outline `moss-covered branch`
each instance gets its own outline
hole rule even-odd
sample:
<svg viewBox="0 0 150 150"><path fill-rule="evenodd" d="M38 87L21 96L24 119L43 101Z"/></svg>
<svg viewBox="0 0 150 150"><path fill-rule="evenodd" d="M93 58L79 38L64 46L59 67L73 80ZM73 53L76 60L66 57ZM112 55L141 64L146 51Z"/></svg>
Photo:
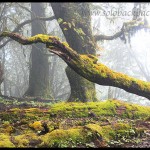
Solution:
<svg viewBox="0 0 150 150"><path fill-rule="evenodd" d="M126 32L128 32L132 30L143 29L143 28L148 29L150 29L150 26L144 24L144 22L138 22L135 20L131 20L133 21L125 22L123 24L121 30L117 32L113 35L96 35L94 36L96 41L103 40L113 40L121 36Z"/></svg>
<svg viewBox="0 0 150 150"><path fill-rule="evenodd" d="M80 75L91 81L100 85L105 85L117 87L123 89L128 92L142 96L147 98L150 99L150 82L146 82L126 75L112 70L106 66L100 63L97 63L97 59L98 60L95 56L91 55L81 55L79 54L71 48L70 48L68 44L60 41L58 37L51 36L39 34L32 37L27 38L20 35L16 33L4 32L0 35L0 37L5 36L9 37L18 42L24 45L27 45L39 42L41 43L45 43L47 48L49 48L49 51L56 54L60 57L76 72Z"/></svg>

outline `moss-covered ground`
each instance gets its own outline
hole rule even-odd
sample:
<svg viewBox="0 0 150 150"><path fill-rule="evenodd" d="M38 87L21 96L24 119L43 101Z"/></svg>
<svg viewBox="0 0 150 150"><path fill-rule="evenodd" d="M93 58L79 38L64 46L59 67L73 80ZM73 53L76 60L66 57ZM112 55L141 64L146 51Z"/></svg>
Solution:
<svg viewBox="0 0 150 150"><path fill-rule="evenodd" d="M51 103L47 104L34 102L30 103L26 102L20 103L16 101L5 100L1 98L0 101L0 147L13 147L17 148L22 147L62 147L60 148L69 147L83 148L94 147L94 148L101 147L150 147L149 141L150 139L150 107L142 106L121 101L122 100L109 100L97 102L89 102L85 103L77 102L67 102Z"/></svg>

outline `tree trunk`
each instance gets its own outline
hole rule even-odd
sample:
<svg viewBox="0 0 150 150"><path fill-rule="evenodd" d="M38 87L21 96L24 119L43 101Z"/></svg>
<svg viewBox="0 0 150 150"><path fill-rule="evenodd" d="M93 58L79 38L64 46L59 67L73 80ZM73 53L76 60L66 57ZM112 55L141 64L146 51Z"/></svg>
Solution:
<svg viewBox="0 0 150 150"><path fill-rule="evenodd" d="M39 43L37 45L33 45L32 47L31 56L31 62L29 78L29 87L25 95L30 96L38 96L42 97L47 98L51 97L51 93L49 81L49 71L48 58L47 56L43 54L45 52L43 44ZM31 25L32 35L44 33L46 33L46 26L45 21L35 20L35 21L31 23ZM38 16L39 17L44 17L45 15L44 9L43 7L43 3L31 3L31 12L32 10L31 19L32 19Z"/></svg>
<svg viewBox="0 0 150 150"><path fill-rule="evenodd" d="M80 54L91 54L95 55L95 46L90 42L93 41L93 40L91 28L91 17L89 13L89 4L85 3L51 3L55 16L58 21L62 19L63 21L59 24L69 45ZM69 81L71 90L71 94L68 100L69 101L80 101L84 102L89 101L97 101L96 97L95 84L80 76L67 66L66 71L67 76ZM69 28L67 27L71 25L72 22L74 24L74 28ZM86 37L83 37L84 34L86 34Z"/></svg>
<svg viewBox="0 0 150 150"><path fill-rule="evenodd" d="M1 89L1 85L3 81L4 78L3 77L4 72L3 69L1 61L0 62L0 95L2 95Z"/></svg>
<svg viewBox="0 0 150 150"><path fill-rule="evenodd" d="M112 99L113 97L113 92L111 87L109 85L108 90L108 99Z"/></svg>
<svg viewBox="0 0 150 150"><path fill-rule="evenodd" d="M6 81L5 70L5 63L6 59L5 50L3 48L2 51L3 55L2 60L2 64L1 64L4 72L3 73L3 83L4 95L7 95L7 86L5 85L7 85Z"/></svg>

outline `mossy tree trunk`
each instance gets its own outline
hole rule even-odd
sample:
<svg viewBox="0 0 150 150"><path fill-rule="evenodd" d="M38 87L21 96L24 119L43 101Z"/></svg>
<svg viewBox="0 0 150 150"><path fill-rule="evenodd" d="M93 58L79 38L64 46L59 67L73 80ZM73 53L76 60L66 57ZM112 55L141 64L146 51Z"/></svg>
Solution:
<svg viewBox="0 0 150 150"><path fill-rule="evenodd" d="M93 42L93 40L91 28L91 17L89 13L90 11L89 4L85 3L51 3L55 16L58 21L60 26L69 45L80 54L91 54L95 55L95 47L92 42ZM71 94L68 100L69 101L80 101L84 102L89 101L96 101L96 97L95 84L80 76L75 72L68 66L66 69L66 73L69 81L71 90ZM86 36L82 36L85 35L86 33Z"/></svg>
<svg viewBox="0 0 150 150"><path fill-rule="evenodd" d="M49 72L48 57L45 55L44 54L45 50L43 49L45 48L43 44L42 43L38 43L38 44L32 46L31 57L30 71L29 78L29 87L25 94L26 96L41 97L47 98L51 97L51 93L49 81ZM33 35L34 35L42 33L46 33L46 25L45 21L37 20L31 23L32 36ZM36 17L45 17L45 11L43 7L43 3L31 3L31 12L32 10L31 19L32 19Z"/></svg>

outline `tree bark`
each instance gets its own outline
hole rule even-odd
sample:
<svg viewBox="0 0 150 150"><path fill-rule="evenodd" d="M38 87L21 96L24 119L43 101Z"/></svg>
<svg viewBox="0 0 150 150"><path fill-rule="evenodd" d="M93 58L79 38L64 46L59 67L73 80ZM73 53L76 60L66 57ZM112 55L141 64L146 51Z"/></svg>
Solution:
<svg viewBox="0 0 150 150"><path fill-rule="evenodd" d="M38 96L42 97L47 98L51 97L51 93L49 81L49 71L48 58L47 56L43 54L45 50L44 51L44 46L40 43L37 44L32 46L31 57L31 61L29 79L29 87L25 94L27 96ZM41 3L31 3L31 12L32 10L31 19L33 20L37 17L45 17L45 13L44 11L43 4ZM42 33L46 33L46 26L45 21L35 20L35 21L31 23L32 36L36 34Z"/></svg>
<svg viewBox="0 0 150 150"><path fill-rule="evenodd" d="M51 3L55 16L59 23L60 18L63 21L59 24L65 37L68 44L75 50L80 54L91 54L95 55L95 49L94 45L93 45L89 42L93 40L91 28L91 17L89 13L90 9L89 8L89 4L85 3ZM80 76L75 72L68 66L67 66L66 70L66 74L68 78L70 85L71 90L71 94L68 100L69 101L80 101L84 102L89 101L96 101L96 99L95 84ZM70 23L74 23L74 27L70 28L72 24ZM87 35L85 37L84 33L85 34ZM84 14L82 13L86 13L86 15Z"/></svg>
<svg viewBox="0 0 150 150"><path fill-rule="evenodd" d="M92 82L96 83L100 85L105 85L117 87L123 89L128 92L150 99L150 82L146 82L129 76L112 70L106 66L101 63L97 63L97 58L93 55L87 54L89 55L83 55L79 54L70 47L65 44L67 43L60 42L59 38L57 37L45 35L41 35L41 34L28 38L27 38L15 33L5 32L3 32L0 36L0 37L4 36L9 37L20 43L24 45L27 45L35 43L45 43L47 48L49 48L49 51L53 53L58 55L60 57L77 73Z"/></svg>
<svg viewBox="0 0 150 150"><path fill-rule="evenodd" d="M1 89L1 85L3 81L4 78L3 77L4 72L3 69L1 61L0 64L0 96L2 94Z"/></svg>

